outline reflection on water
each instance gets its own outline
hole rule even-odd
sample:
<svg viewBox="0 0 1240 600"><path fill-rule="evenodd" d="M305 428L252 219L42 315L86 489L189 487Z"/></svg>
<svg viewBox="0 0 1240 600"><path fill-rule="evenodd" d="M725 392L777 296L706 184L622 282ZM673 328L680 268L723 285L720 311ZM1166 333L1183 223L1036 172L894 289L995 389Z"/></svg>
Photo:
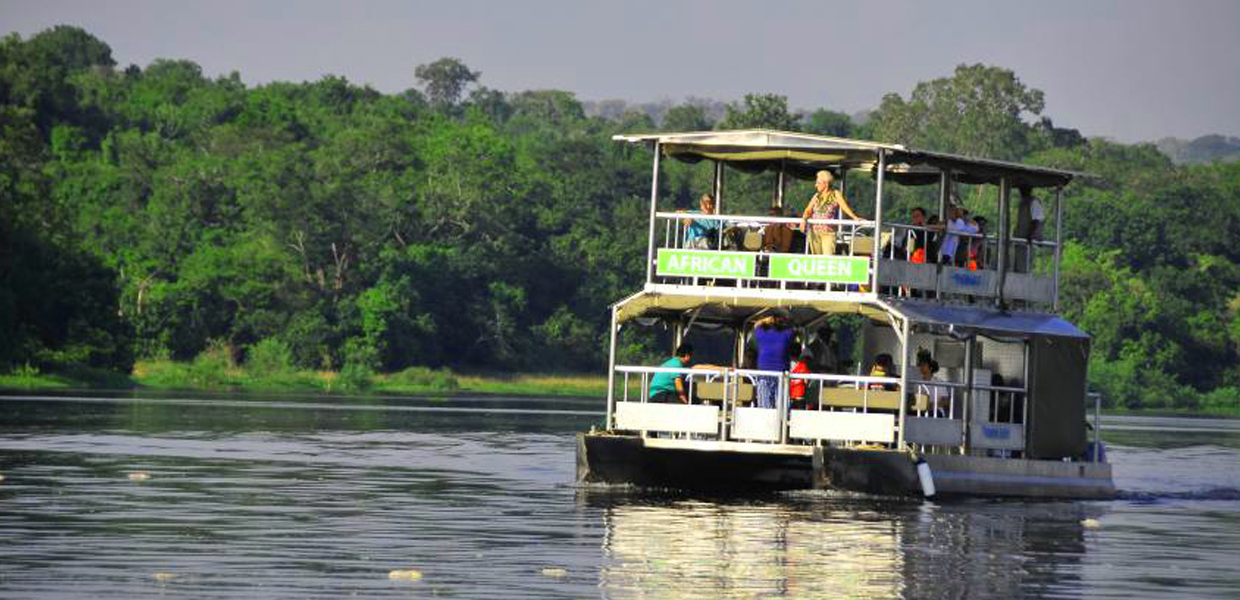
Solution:
<svg viewBox="0 0 1240 600"><path fill-rule="evenodd" d="M574 486L574 434L601 421L598 400L479 397L457 398L118 398L0 399L0 598L154 597L235 598L443 597L456 598L1117 598L1237 598L1240 590L1234 556L1240 556L1240 427L1231 421L1108 419L1104 426L1122 499L1112 502L959 501L939 504L812 492L740 497L693 496L616 486ZM416 581L391 581L389 571L413 569L424 576Z"/></svg>
<svg viewBox="0 0 1240 600"><path fill-rule="evenodd" d="M688 500L658 505L619 505L608 507L603 514L605 529L603 553L612 562L599 573L605 597L626 598L641 596L652 590L679 589L678 598L741 598L765 596L886 598L899 596L903 578L902 523L891 519L855 519L849 511L791 511L777 503L731 505Z"/></svg>
<svg viewBox="0 0 1240 600"><path fill-rule="evenodd" d="M675 590L678 598L827 597L862 598L977 598L1042 596L1081 589L1080 564L1086 549L1084 520L1100 517L1105 509L1093 504L954 503L950 504L879 502L819 493L794 493L777 502L740 503L673 500L656 503L626 503L607 493L586 492L589 503L603 507L604 535L603 550L610 563L601 570L600 582L606 598L646 597L653 590Z"/></svg>

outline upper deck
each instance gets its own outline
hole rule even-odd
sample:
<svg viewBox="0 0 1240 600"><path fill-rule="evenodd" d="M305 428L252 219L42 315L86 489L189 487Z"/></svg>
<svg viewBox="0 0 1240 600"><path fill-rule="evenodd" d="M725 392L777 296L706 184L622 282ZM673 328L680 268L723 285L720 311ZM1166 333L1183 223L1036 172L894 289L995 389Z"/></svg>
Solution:
<svg viewBox="0 0 1240 600"><path fill-rule="evenodd" d="M654 150L645 292L663 295L726 297L754 301L796 301L864 303L895 297L912 297L933 302L997 305L1006 309L1052 311L1057 308L1063 206L1061 190L1079 173L919 150L897 145L778 131L746 130L738 131L628 135L614 136L617 141L650 145ZM818 171L831 171L850 201L858 203L847 191L850 180L862 176L873 182L874 196L869 219L817 219L728 213L729 193L724 184L724 166L750 173L776 174L772 205L786 215L784 196L791 179L812 180ZM946 227L883 219L885 191L892 184L907 186L937 186L938 205L925 208L942 223L949 223L953 188L961 184L996 186L997 219L979 234ZM666 156L689 162L712 161L716 170L711 191L718 203L714 214L659 210L660 163ZM1042 223L1054 223L1053 234L1016 237L1012 189L1029 188L1044 204ZM836 230L834 254L811 254L802 228L829 225ZM690 244L694 220L715 239ZM939 250L950 243L960 248L952 262L938 260ZM772 248L773 233L785 228L791 247Z"/></svg>

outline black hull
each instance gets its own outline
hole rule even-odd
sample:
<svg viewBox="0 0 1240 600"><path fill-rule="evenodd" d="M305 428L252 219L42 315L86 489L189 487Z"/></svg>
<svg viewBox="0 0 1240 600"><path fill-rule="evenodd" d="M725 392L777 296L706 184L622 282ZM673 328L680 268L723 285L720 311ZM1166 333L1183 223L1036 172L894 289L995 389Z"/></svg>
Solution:
<svg viewBox="0 0 1240 600"><path fill-rule="evenodd" d="M710 491L774 491L804 489L825 489L885 496L925 496L912 456L892 451L814 447L812 455L687 448L650 447L639 437L596 433L577 435L577 481L635 485L644 487ZM937 497L1013 497L1107 499L1115 497L1109 464L937 455L924 456L932 471Z"/></svg>
<svg viewBox="0 0 1240 600"><path fill-rule="evenodd" d="M812 458L807 455L759 454L645 447L641 438L633 436L579 434L577 448L577 480L583 482L630 484L645 487L709 491L774 491L812 488Z"/></svg>

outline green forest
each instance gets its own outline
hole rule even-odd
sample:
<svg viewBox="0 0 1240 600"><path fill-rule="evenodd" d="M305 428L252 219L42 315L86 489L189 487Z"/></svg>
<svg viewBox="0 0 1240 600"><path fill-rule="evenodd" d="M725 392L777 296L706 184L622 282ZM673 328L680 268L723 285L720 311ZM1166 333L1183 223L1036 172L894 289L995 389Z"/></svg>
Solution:
<svg viewBox="0 0 1240 600"><path fill-rule="evenodd" d="M904 143L915 147L1089 172L1066 190L1063 313L1092 336L1091 383L1109 404L1135 408L1236 408L1240 399L1240 160L1177 165L1153 144L1124 144L1086 137L1043 116L1044 96L1003 67L973 64L884 97L863 122L828 107L794 112L780 94L752 93L715 116L700 103L685 101L655 115L634 108L591 117L570 90L491 90L480 73L452 57L409 67L409 90L389 95L333 75L313 82L244 85L238 73L212 79L190 60L158 60L145 67L117 65L108 44L77 27L59 26L26 38L10 33L0 44L0 372L131 373L136 361L190 362L211 356L241 363L362 375L427 367L465 371L599 373L605 369L607 306L637 289L643 278L651 159L649 151L611 141L615 133L761 127ZM661 181L668 208L687 208L709 184L711 167L666 161ZM927 191L894 187L883 218L902 220ZM759 210L770 194L737 175L744 200L728 206L730 211ZM621 351L636 360L659 354L653 340L636 337ZM797 210L812 191L811 182L798 182L790 192ZM860 181L855 204L867 210Z"/></svg>

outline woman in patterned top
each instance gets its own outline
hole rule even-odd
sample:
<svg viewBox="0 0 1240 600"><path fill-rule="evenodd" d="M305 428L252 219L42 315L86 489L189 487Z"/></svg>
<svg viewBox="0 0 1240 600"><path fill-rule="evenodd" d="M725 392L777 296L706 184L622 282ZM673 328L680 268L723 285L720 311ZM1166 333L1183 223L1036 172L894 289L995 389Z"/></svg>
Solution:
<svg viewBox="0 0 1240 600"><path fill-rule="evenodd" d="M817 171L815 187L818 191L811 199L803 214L802 229L806 231L809 242L809 252L813 254L835 254L836 226L829 224L814 224L811 230L806 227L808 219L839 219L841 211L853 220L862 220L852 209L841 192L830 187L834 177L828 170Z"/></svg>

